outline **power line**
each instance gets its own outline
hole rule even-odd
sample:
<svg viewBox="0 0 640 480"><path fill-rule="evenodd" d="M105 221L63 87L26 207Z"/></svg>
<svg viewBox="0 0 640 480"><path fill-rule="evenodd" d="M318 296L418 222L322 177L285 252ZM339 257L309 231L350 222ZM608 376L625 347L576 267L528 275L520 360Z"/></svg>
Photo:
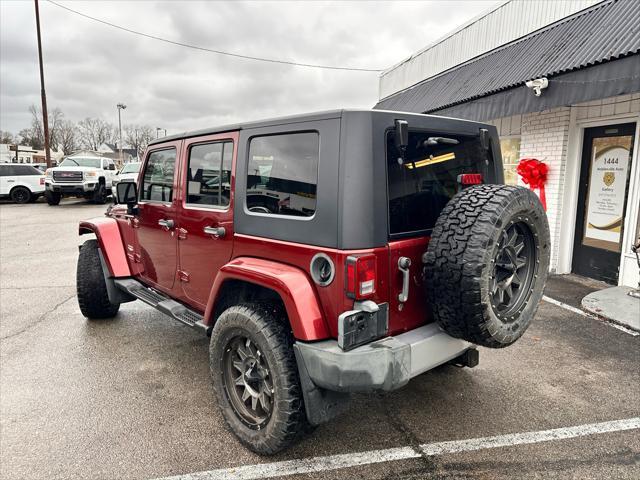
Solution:
<svg viewBox="0 0 640 480"><path fill-rule="evenodd" d="M258 57L228 52L204 47L180 42L141 32L125 27L94 17L75 10L51 0L46 0L50 3L58 7L80 16L126 32L167 43L174 45L215 54L256 61L304 67L333 70L367 72L381 72L385 69L375 69L351 67L345 67L328 65L304 63L291 61Z"/></svg>

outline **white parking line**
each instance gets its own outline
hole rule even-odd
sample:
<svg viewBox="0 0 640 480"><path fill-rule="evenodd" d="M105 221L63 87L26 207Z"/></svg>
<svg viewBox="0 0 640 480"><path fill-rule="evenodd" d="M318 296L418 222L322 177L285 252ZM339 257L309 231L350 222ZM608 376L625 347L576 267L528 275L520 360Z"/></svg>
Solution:
<svg viewBox="0 0 640 480"><path fill-rule="evenodd" d="M591 435L636 429L640 429L640 417L555 429L511 434L454 441L448 441L421 445L417 448L403 447L293 460L228 468L168 477L159 480L245 480L269 478L326 471L365 465L417 458L423 456L430 456L528 444L567 439Z"/></svg>
<svg viewBox="0 0 640 480"><path fill-rule="evenodd" d="M590 313L584 311L580 309L554 299L545 295L541 298L545 301L577 314L590 318L598 319L609 325L630 335L635 336L639 336L640 332L634 330L608 320L602 318Z"/></svg>

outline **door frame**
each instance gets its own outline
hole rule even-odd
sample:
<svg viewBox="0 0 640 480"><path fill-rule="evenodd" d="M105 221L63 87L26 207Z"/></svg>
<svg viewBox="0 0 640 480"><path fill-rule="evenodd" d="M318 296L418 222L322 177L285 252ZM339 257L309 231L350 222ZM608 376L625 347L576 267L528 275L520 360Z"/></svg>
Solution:
<svg viewBox="0 0 640 480"><path fill-rule="evenodd" d="M135 237L137 254L141 255L142 246L139 238L140 218L146 208L153 207L162 206L166 209L170 209L170 213L174 222L177 222L179 210L181 167L181 162L184 140L179 139L164 143L156 144L149 146L145 152L138 178L138 193L137 204L141 211L133 219L136 230ZM151 154L158 151L166 150L175 148L176 152L175 170L174 170L172 199L170 202L142 200L144 184L144 175L148 166L148 160ZM154 282L146 277L141 272L137 274L150 286L167 294L172 295L176 287L176 283L175 278L178 265L178 249L177 240L175 228L166 233L171 237L175 243L175 253L174 280L171 287Z"/></svg>
<svg viewBox="0 0 640 480"><path fill-rule="evenodd" d="M633 235L628 235L629 230L635 232L635 223L640 212L640 156L638 150L640 146L640 113L630 113L614 115L592 119L577 120L577 108L572 106L570 120L564 183L564 193L560 223L559 242L558 249L557 274L571 273L577 216L579 184L584 136L585 128L607 126L625 123L636 123L635 135L629 185L629 197L627 201L627 209L624 224L624 230L618 284L622 286L625 275L625 258L631 258L630 248L633 240Z"/></svg>
<svg viewBox="0 0 640 480"><path fill-rule="evenodd" d="M193 217L199 213L206 216L215 216L222 220L225 224L226 231L225 235L226 239L221 239L222 242L230 242L229 249L229 261L233 256L233 241L235 230L234 222L236 169L238 155L239 131L229 131L188 138L183 141L180 156L179 194L176 198L177 204L177 269L180 275L183 269L182 248L189 248L189 240L195 236L202 235L201 232L189 232L185 229L184 221L185 217ZM202 205L188 204L187 199L189 158L192 146L225 141L231 141L233 145L231 168L229 205L225 206ZM206 302L198 302L189 296L185 290L183 280L177 278L174 290L177 298L203 312L206 307ZM213 243L211 248L216 248Z"/></svg>

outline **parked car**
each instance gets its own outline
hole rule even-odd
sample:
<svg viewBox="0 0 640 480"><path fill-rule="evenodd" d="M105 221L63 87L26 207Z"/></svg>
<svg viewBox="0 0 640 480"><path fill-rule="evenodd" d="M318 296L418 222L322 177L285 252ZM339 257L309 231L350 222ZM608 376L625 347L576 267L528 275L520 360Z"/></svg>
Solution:
<svg viewBox="0 0 640 480"><path fill-rule="evenodd" d="M63 197L72 196L85 198L104 205L108 196L112 194L112 183L116 169L113 160L105 157L89 157L71 156L65 158L58 167L47 169L45 186L46 186L45 196L49 205L58 205Z"/></svg>
<svg viewBox="0 0 640 480"><path fill-rule="evenodd" d="M0 197L9 197L14 203L22 203L33 202L45 192L45 176L39 169L27 164L0 164Z"/></svg>
<svg viewBox="0 0 640 480"><path fill-rule="evenodd" d="M131 162L124 165L116 174L111 181L114 186L114 190L116 184L122 181L130 181L137 182L140 169L141 162Z"/></svg>
<svg viewBox="0 0 640 480"><path fill-rule="evenodd" d="M78 232L97 234L81 246L77 269L77 293L82 314L92 320L114 317L122 303L139 299L165 314L210 336L209 361L215 396L226 423L245 446L261 454L272 454L287 447L312 425L322 424L342 412L351 392L394 391L422 373L446 362L473 368L479 361L477 346L505 348L517 341L529 326L541 300L549 266L550 240L546 214L537 196L526 188L504 185L497 128L482 123L401 112L339 110L199 131L152 141L145 155L139 183L118 183L117 204L104 216L81 222Z"/></svg>

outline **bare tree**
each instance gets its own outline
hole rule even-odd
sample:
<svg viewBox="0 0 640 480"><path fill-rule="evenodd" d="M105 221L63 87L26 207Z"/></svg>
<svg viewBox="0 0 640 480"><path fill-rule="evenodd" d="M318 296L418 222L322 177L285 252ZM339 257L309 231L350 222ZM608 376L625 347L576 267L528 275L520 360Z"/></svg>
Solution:
<svg viewBox="0 0 640 480"><path fill-rule="evenodd" d="M12 144L16 142L17 140L16 136L14 136L11 132L5 131L0 130L0 143L5 144Z"/></svg>
<svg viewBox="0 0 640 480"><path fill-rule="evenodd" d="M149 143L154 137L155 130L150 125L125 125L124 130L125 131L124 140L131 148L135 148L139 158L141 158Z"/></svg>
<svg viewBox="0 0 640 480"><path fill-rule="evenodd" d="M59 147L61 148L65 155L68 155L78 148L77 133L77 128L74 122L64 119L59 123L58 135Z"/></svg>
<svg viewBox="0 0 640 480"><path fill-rule="evenodd" d="M78 138L78 142L83 149L96 150L104 143L109 143L113 141L115 129L113 125L99 118L90 118L88 117L78 123L77 128Z"/></svg>
<svg viewBox="0 0 640 480"><path fill-rule="evenodd" d="M21 131L19 135L22 137L22 141L29 144L35 149L40 149L44 148L44 131L42 121L42 116L41 109L32 104L29 108L32 118L30 127ZM54 108L49 113L49 142L51 150L57 150L59 146L60 125L64 120L64 113L58 108Z"/></svg>

